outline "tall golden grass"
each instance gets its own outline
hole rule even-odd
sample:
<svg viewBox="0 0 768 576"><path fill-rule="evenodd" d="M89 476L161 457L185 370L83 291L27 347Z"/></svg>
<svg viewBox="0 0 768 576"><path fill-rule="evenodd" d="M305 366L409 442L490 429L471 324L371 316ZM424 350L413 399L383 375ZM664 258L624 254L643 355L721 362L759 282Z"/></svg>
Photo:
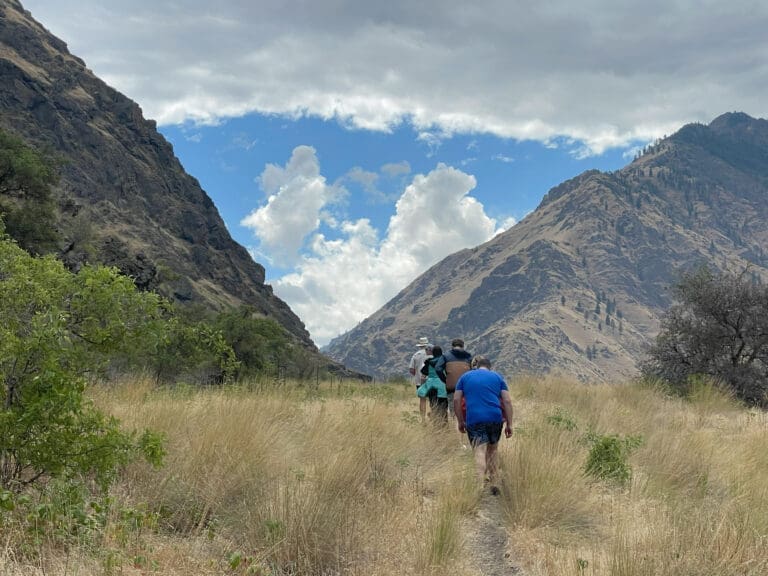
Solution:
<svg viewBox="0 0 768 576"><path fill-rule="evenodd" d="M743 408L726 393L711 384L701 384L688 399L670 398L657 389L639 384L584 386L559 378L525 379L513 383L512 394L518 396L521 433L502 450L503 493L513 547L527 575L560 574L629 576L650 575L768 575L768 457L765 449L768 438L768 419L764 413ZM588 448L580 439L588 429L600 434L638 435L644 443L628 457L633 471L631 482L623 486L590 478L582 474ZM576 429L558 425L551 416L566 413Z"/></svg>
<svg viewBox="0 0 768 576"><path fill-rule="evenodd" d="M0 575L24 574L293 575L480 575L468 560L465 520L482 506L497 505L503 510L509 537L509 553L526 575L768 575L768 417L762 412L745 409L715 386L700 384L689 399L671 398L658 389L640 384L586 386L567 379L526 377L510 381L516 411L515 435L500 448L500 497L482 497L474 476L471 454L455 430L441 430L419 423L417 402L409 386L288 382L279 388L264 382L245 387L156 389L149 380L137 379L91 390L96 403L132 429L152 428L166 436L168 455L161 470L137 462L124 470L112 491L109 519L94 540L64 543L53 534L32 540L24 519L7 513L1 526ZM594 478L584 473L589 447L585 433L641 437L643 443L630 454L631 479L623 484Z"/></svg>

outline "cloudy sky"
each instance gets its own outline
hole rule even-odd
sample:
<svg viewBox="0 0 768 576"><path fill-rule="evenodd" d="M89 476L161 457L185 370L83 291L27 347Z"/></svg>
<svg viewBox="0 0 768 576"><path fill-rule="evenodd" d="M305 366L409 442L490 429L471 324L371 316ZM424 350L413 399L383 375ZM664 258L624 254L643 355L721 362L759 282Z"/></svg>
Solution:
<svg viewBox="0 0 768 576"><path fill-rule="evenodd" d="M765 118L768 106L768 3L737 0L552 1L356 0L185 0L170 2L151 0L22 0L24 6L104 80L139 103L147 117L155 119L189 173L198 178L218 207L232 235L267 269L267 280L303 320L320 346L376 310L420 273L453 251L479 244L525 217L550 187L587 169L613 170L628 162L637 148L692 121L708 122L725 111L742 111Z"/></svg>

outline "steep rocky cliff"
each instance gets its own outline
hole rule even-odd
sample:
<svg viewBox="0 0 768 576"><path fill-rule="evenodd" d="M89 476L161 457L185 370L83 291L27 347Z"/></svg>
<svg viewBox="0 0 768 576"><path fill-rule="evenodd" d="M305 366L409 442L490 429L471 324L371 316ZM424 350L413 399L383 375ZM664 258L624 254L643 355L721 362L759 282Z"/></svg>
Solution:
<svg viewBox="0 0 768 576"><path fill-rule="evenodd" d="M97 78L78 57L71 55L64 44L33 19L16 0L0 0L0 126L61 159L61 183L55 192L60 209L59 222L64 242L61 247L61 256L73 269L86 260L114 265L135 279L142 288L153 289L176 300L198 302L217 310L230 305L249 304L262 314L275 318L306 348L316 349L300 319L264 283L264 268L252 260L246 250L231 238L215 206L196 180L185 172L168 142L159 134L153 121L145 119L138 105Z"/></svg>
<svg viewBox="0 0 768 576"><path fill-rule="evenodd" d="M628 166L611 174L591 170L550 190L536 210L517 225L482 246L453 254L427 271L372 316L328 345L327 353L351 367L375 374L403 373L417 337L424 335L444 345L457 335L465 338L471 351L490 355L506 373L563 371L587 380L622 380L635 374L637 361L658 330L659 317L672 301L669 289L683 271L704 262L717 269L743 270L746 266L756 279L768 276L768 122L731 112L706 125L689 125L651 147ZM402 358L401 365L392 365L391 358Z"/></svg>

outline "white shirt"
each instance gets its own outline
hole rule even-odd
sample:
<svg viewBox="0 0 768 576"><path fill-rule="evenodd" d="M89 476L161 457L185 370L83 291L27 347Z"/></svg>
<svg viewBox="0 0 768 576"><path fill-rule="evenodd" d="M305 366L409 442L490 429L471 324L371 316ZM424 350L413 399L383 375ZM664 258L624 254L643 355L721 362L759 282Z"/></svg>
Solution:
<svg viewBox="0 0 768 576"><path fill-rule="evenodd" d="M409 369L414 369L415 373L411 376L412 382L415 386L421 385L421 369L427 357L427 354L424 348L419 348L413 355L410 362Z"/></svg>

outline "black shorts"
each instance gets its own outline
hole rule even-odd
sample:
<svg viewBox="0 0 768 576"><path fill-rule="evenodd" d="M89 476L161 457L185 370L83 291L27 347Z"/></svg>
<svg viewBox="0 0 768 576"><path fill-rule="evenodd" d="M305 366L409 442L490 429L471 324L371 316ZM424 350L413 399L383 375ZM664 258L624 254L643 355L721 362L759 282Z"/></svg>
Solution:
<svg viewBox="0 0 768 576"><path fill-rule="evenodd" d="M489 444L497 444L500 440L503 424L503 422L483 422L466 426L466 429L470 444L474 446L480 444L488 443Z"/></svg>

